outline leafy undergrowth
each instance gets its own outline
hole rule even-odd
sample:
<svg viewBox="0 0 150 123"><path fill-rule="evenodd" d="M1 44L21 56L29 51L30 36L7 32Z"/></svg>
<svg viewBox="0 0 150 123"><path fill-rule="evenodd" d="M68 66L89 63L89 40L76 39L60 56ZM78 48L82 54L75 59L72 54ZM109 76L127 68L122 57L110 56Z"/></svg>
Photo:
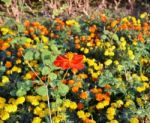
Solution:
<svg viewBox="0 0 150 123"><path fill-rule="evenodd" d="M89 18L77 20L62 20L58 18L39 22L29 21L24 21L24 24L16 23L7 23L0 28L0 123L12 123L16 122L23 123L88 123L131 123L150 122L150 88L149 84L150 66L150 48L150 25L148 15L147 13L143 13L139 18L129 16L121 18L110 18L104 15L101 15L96 18Z"/></svg>

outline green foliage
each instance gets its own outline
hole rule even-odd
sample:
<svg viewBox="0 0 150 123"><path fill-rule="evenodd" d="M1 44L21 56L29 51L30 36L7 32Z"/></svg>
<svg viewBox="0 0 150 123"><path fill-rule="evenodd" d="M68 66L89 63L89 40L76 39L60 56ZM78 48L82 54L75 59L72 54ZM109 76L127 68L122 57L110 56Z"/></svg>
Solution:
<svg viewBox="0 0 150 123"><path fill-rule="evenodd" d="M38 94L42 96L46 96L47 94L47 90L48 92L47 86L44 85L39 87L36 89L37 94Z"/></svg>

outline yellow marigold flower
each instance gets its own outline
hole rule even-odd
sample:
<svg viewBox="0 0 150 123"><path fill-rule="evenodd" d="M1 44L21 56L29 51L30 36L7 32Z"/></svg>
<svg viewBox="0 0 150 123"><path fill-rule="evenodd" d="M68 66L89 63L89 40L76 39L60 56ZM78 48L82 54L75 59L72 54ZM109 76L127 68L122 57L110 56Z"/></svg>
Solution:
<svg viewBox="0 0 150 123"><path fill-rule="evenodd" d="M149 80L148 77L147 77L142 74L141 76L140 76L142 81L148 81Z"/></svg>
<svg viewBox="0 0 150 123"><path fill-rule="evenodd" d="M117 100L116 103L118 108L119 108L124 104L122 100Z"/></svg>
<svg viewBox="0 0 150 123"><path fill-rule="evenodd" d="M80 26L78 22L74 20L67 20L66 23L68 26Z"/></svg>
<svg viewBox="0 0 150 123"><path fill-rule="evenodd" d="M118 65L117 68L118 72L119 71L123 70L123 66L122 65Z"/></svg>
<svg viewBox="0 0 150 123"><path fill-rule="evenodd" d="M105 100L102 102L104 106L108 106L110 102L107 100Z"/></svg>
<svg viewBox="0 0 150 123"><path fill-rule="evenodd" d="M2 27L1 30L2 34L5 35L9 32L9 29L4 27Z"/></svg>
<svg viewBox="0 0 150 123"><path fill-rule="evenodd" d="M99 74L97 71L96 73L92 73L92 78L98 78Z"/></svg>
<svg viewBox="0 0 150 123"><path fill-rule="evenodd" d="M41 37L42 41L46 44L48 43L48 38L47 37L42 35Z"/></svg>
<svg viewBox="0 0 150 123"><path fill-rule="evenodd" d="M90 117L91 114L88 112L85 113L86 117Z"/></svg>
<svg viewBox="0 0 150 123"><path fill-rule="evenodd" d="M142 79L136 74L132 74L132 78L139 81Z"/></svg>
<svg viewBox="0 0 150 123"><path fill-rule="evenodd" d="M135 57L132 50L129 49L128 52L129 58L133 60Z"/></svg>
<svg viewBox="0 0 150 123"><path fill-rule="evenodd" d="M21 73L22 70L20 70L22 69L16 66L12 66L14 67L10 70L13 72Z"/></svg>
<svg viewBox="0 0 150 123"><path fill-rule="evenodd" d="M85 54L88 54L89 53L89 49L87 48L85 48L84 51Z"/></svg>
<svg viewBox="0 0 150 123"><path fill-rule="evenodd" d="M26 73L24 77L25 80L28 80L32 78L31 73Z"/></svg>
<svg viewBox="0 0 150 123"><path fill-rule="evenodd" d="M38 117L34 117L32 121L32 123L41 123L42 119Z"/></svg>
<svg viewBox="0 0 150 123"><path fill-rule="evenodd" d="M131 100L127 100L125 104L124 103L124 107L128 108L128 107L133 104L135 103Z"/></svg>
<svg viewBox="0 0 150 123"><path fill-rule="evenodd" d="M108 114L106 116L108 120L113 120L114 119L114 115Z"/></svg>
<svg viewBox="0 0 150 123"><path fill-rule="evenodd" d="M112 60L110 59L107 60L107 62L106 60L104 64L107 66L108 66L112 64Z"/></svg>
<svg viewBox="0 0 150 123"><path fill-rule="evenodd" d="M147 89L143 86L139 86L141 87L137 87L136 90L141 93L142 92L146 90Z"/></svg>
<svg viewBox="0 0 150 123"><path fill-rule="evenodd" d="M144 81L143 85L145 88L149 88L149 84L145 82Z"/></svg>
<svg viewBox="0 0 150 123"><path fill-rule="evenodd" d="M2 97L0 97L0 103L5 103L6 101L6 99Z"/></svg>
<svg viewBox="0 0 150 123"><path fill-rule="evenodd" d="M0 117L2 120L6 120L9 119L10 116L8 112L3 110L0 112Z"/></svg>
<svg viewBox="0 0 150 123"><path fill-rule="evenodd" d="M75 110L77 108L77 104L75 102L71 102L70 107L70 109Z"/></svg>
<svg viewBox="0 0 150 123"><path fill-rule="evenodd" d="M64 101L64 106L68 108L70 107L71 103L71 101L67 99L67 100Z"/></svg>
<svg viewBox="0 0 150 123"><path fill-rule="evenodd" d="M5 111L10 112L16 112L17 110L17 106L13 104L6 104L5 107Z"/></svg>
<svg viewBox="0 0 150 123"><path fill-rule="evenodd" d="M5 105L5 103L0 103L0 109L3 109Z"/></svg>
<svg viewBox="0 0 150 123"><path fill-rule="evenodd" d="M136 98L136 101L139 106L143 107L144 105L144 103L141 98Z"/></svg>
<svg viewBox="0 0 150 123"><path fill-rule="evenodd" d="M119 64L118 60L115 60L114 63L115 65L119 65Z"/></svg>
<svg viewBox="0 0 150 123"><path fill-rule="evenodd" d="M60 123L61 121L62 120L58 117L56 116L52 118L53 123Z"/></svg>
<svg viewBox="0 0 150 123"><path fill-rule="evenodd" d="M97 109L103 109L105 105L103 104L105 103L99 102L96 106Z"/></svg>
<svg viewBox="0 0 150 123"><path fill-rule="evenodd" d="M136 118L130 118L130 123L139 123L139 120Z"/></svg>
<svg viewBox="0 0 150 123"><path fill-rule="evenodd" d="M48 99L48 97L47 96L43 96L41 97L42 101L47 101Z"/></svg>
<svg viewBox="0 0 150 123"><path fill-rule="evenodd" d="M105 45L107 47L111 47L111 46L110 42L106 42Z"/></svg>
<svg viewBox="0 0 150 123"><path fill-rule="evenodd" d="M5 84L9 82L10 81L8 77L6 76L2 76L2 83Z"/></svg>
<svg viewBox="0 0 150 123"><path fill-rule="evenodd" d="M19 104L23 104L25 101L25 97L19 97L16 101L17 106Z"/></svg>
<svg viewBox="0 0 150 123"><path fill-rule="evenodd" d="M42 110L43 109L38 106L35 108L33 113L37 115L39 115Z"/></svg>
<svg viewBox="0 0 150 123"><path fill-rule="evenodd" d="M116 111L116 109L112 107L109 107L107 110L107 114L114 115L115 115Z"/></svg>
<svg viewBox="0 0 150 123"><path fill-rule="evenodd" d="M39 106L39 107L43 109L47 107L46 103L42 102L41 102Z"/></svg>
<svg viewBox="0 0 150 123"><path fill-rule="evenodd" d="M45 117L46 113L45 111L41 111L38 115L40 115L38 116L42 118Z"/></svg>
<svg viewBox="0 0 150 123"><path fill-rule="evenodd" d="M111 106L117 108L117 103L111 103Z"/></svg>
<svg viewBox="0 0 150 123"><path fill-rule="evenodd" d="M16 62L16 64L20 64L21 63L21 59L17 59Z"/></svg>
<svg viewBox="0 0 150 123"><path fill-rule="evenodd" d="M148 14L149 13L145 12L141 14L140 17L141 19L145 18Z"/></svg>
<svg viewBox="0 0 150 123"><path fill-rule="evenodd" d="M39 105L39 100L35 97L37 96L27 96L26 98L28 102L29 102L33 105L35 106Z"/></svg>
<svg viewBox="0 0 150 123"><path fill-rule="evenodd" d="M84 111L81 110L77 112L77 116L81 119L86 119L86 116Z"/></svg>
<svg viewBox="0 0 150 123"><path fill-rule="evenodd" d="M87 62L89 66L94 66L95 62L95 59L87 59Z"/></svg>
<svg viewBox="0 0 150 123"><path fill-rule="evenodd" d="M120 123L116 120L112 120L108 123Z"/></svg>

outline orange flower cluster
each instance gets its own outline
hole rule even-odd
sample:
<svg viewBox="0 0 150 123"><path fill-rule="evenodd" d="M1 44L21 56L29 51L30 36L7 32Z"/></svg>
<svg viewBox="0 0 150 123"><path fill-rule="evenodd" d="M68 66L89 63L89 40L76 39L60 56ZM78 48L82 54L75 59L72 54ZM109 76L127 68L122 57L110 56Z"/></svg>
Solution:
<svg viewBox="0 0 150 123"><path fill-rule="evenodd" d="M34 40L37 36L38 37L39 34L38 33L42 34L43 35L47 35L48 33L48 31L46 27L42 25L38 22L32 22L26 21L25 20L24 25L26 28L26 30L24 32L25 35L31 35Z"/></svg>

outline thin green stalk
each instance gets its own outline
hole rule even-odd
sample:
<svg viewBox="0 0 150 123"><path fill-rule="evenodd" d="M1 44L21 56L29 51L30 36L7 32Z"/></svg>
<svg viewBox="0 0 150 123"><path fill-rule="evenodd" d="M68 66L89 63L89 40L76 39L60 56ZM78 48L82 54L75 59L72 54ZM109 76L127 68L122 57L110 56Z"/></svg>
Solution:
<svg viewBox="0 0 150 123"><path fill-rule="evenodd" d="M48 102L47 100L48 106L49 111L48 109L49 113L49 117L50 123L52 123L51 110L50 110L51 108L50 103L50 99L48 91L48 85L46 85L47 90L47 94Z"/></svg>
<svg viewBox="0 0 150 123"><path fill-rule="evenodd" d="M64 75L62 80L64 80L67 74L69 69L67 69Z"/></svg>

